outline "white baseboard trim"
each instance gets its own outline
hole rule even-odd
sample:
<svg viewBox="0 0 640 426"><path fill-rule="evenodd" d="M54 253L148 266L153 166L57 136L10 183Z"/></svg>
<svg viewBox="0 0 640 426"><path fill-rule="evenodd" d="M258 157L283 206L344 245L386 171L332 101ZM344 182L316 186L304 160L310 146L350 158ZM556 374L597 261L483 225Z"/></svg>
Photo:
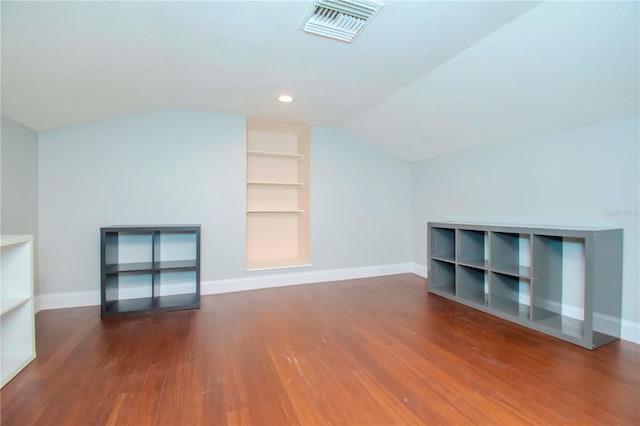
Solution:
<svg viewBox="0 0 640 426"><path fill-rule="evenodd" d="M619 320L613 317L598 313L594 313L594 326L597 330L611 335L615 335L619 332L622 339L633 343L640 344L640 323L635 322L623 319ZM567 305L561 306L558 302L546 301L539 301L544 308L558 312L562 310L564 315L572 318L579 319L583 319L583 309L573 306ZM412 263L412 272L417 275L428 278L428 268L424 265ZM520 303L529 303L527 300Z"/></svg>
<svg viewBox="0 0 640 426"><path fill-rule="evenodd" d="M65 293L43 293L35 297L35 311L54 309L70 308L100 305L100 292L96 290L94 291L64 292Z"/></svg>
<svg viewBox="0 0 640 426"><path fill-rule="evenodd" d="M412 263L407 263L363 267L292 273L251 277L243 277L232 279L205 281L201 282L201 295L206 295L274 287L332 281L381 276L412 272ZM56 293L43 293L35 298L35 311L100 305L100 293L98 289L94 291L87 291ZM125 298L143 297L146 295L133 292L127 292ZM176 290L176 294L184 292Z"/></svg>
<svg viewBox="0 0 640 426"><path fill-rule="evenodd" d="M640 323L629 321L623 319L621 324L622 328L622 339L638 344L640 344Z"/></svg>
<svg viewBox="0 0 640 426"><path fill-rule="evenodd" d="M616 318L602 314L596 313L594 315L594 328L602 332L614 335L617 330L620 330L621 335L621 339L635 343L640 345L640 323L630 321L625 319L619 320Z"/></svg>
<svg viewBox="0 0 640 426"><path fill-rule="evenodd" d="M428 278L428 268L425 266L420 264L414 263L412 265L412 272L415 274L420 276L424 278Z"/></svg>
<svg viewBox="0 0 640 426"><path fill-rule="evenodd" d="M351 268L293 273L260 276L254 277L245 277L223 280L207 281L201 283L201 295L207 295L241 291L261 289L285 286L318 283L379 276L407 273L411 273L413 268L411 263L396 264Z"/></svg>
<svg viewBox="0 0 640 426"><path fill-rule="evenodd" d="M293 273L208 281L202 281L201 286L201 295L208 295L294 285L298 285L381 276L405 273L412 273L426 278L428 272L426 266L414 263L402 263L386 265ZM35 312L42 310L68 308L100 305L100 291L90 291L69 292L61 293L47 293L41 294L35 298ZM604 331L621 329L621 339L640 344L640 323L623 319L620 323L616 318L596 313L594 317L594 326L598 329ZM565 315L579 318L582 313L579 309L569 310L565 306Z"/></svg>

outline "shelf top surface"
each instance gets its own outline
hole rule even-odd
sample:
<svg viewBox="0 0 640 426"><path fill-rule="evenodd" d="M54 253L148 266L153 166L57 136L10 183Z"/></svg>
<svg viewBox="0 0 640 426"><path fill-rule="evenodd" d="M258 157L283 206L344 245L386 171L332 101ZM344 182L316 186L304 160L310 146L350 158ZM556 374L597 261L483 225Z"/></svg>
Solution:
<svg viewBox="0 0 640 426"><path fill-rule="evenodd" d="M193 231L200 230L201 225L197 224L173 225L167 224L162 225L115 225L103 227L101 229L102 231L111 232L141 232L164 231Z"/></svg>
<svg viewBox="0 0 640 426"><path fill-rule="evenodd" d="M21 234L4 234L0 236L0 246L3 247L26 242L33 241L33 235Z"/></svg>
<svg viewBox="0 0 640 426"><path fill-rule="evenodd" d="M600 226L571 226L549 225L529 225L521 224L499 223L460 222L458 221L432 222L428 221L428 225L432 227L442 227L461 228L468 227L472 229L493 230L509 232L510 231L516 233L533 231L533 233L539 233L549 231L564 231L587 232L604 231L623 230L619 228Z"/></svg>

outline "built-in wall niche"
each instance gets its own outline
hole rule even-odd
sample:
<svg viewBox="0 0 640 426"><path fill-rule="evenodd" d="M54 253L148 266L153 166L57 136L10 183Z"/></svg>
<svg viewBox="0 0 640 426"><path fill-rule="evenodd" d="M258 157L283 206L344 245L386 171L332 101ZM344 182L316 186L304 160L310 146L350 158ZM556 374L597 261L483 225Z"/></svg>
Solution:
<svg viewBox="0 0 640 426"><path fill-rule="evenodd" d="M310 202L310 128L306 125L279 122L257 119L247 119L247 246L246 261L248 270L304 266L310 265Z"/></svg>

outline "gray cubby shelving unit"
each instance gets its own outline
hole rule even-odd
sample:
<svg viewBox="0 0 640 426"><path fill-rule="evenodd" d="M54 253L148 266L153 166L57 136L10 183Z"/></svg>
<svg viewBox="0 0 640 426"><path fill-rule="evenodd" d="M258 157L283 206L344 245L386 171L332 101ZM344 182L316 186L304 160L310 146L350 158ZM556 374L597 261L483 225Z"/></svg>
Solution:
<svg viewBox="0 0 640 426"><path fill-rule="evenodd" d="M198 308L200 304L200 225L193 225L134 226L111 226L101 228L101 317L108 317L125 314L157 312Z"/></svg>
<svg viewBox="0 0 640 426"><path fill-rule="evenodd" d="M561 228L474 224L447 222L429 222L428 227L429 265L429 292L441 296L589 349L593 349L620 338L622 291L622 229L598 228Z"/></svg>

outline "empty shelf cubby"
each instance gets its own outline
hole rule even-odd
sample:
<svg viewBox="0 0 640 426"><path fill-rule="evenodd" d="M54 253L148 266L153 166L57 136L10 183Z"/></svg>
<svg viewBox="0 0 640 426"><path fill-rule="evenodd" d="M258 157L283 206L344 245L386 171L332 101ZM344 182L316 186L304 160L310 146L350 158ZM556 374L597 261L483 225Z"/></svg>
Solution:
<svg viewBox="0 0 640 426"><path fill-rule="evenodd" d="M488 263L486 259L486 254L485 250L486 244L486 237L487 233L483 231L461 229L458 230L457 253L457 262L464 265L482 268L486 268Z"/></svg>
<svg viewBox="0 0 640 426"><path fill-rule="evenodd" d="M532 319L536 324L579 338L584 336L584 301L585 275L583 258L584 252L584 239L566 238L556 236L534 235L533 239L535 282L532 301L534 309Z"/></svg>
<svg viewBox="0 0 640 426"><path fill-rule="evenodd" d="M530 305L528 304L530 292L530 284L528 280L509 275L492 272L490 286L490 308L498 312L528 321L530 317Z"/></svg>
<svg viewBox="0 0 640 426"><path fill-rule="evenodd" d="M456 294L461 300L480 305L487 305L488 301L487 287L487 273L485 270L459 265L457 271Z"/></svg>
<svg viewBox="0 0 640 426"><path fill-rule="evenodd" d="M430 241L430 249L431 257L441 260L455 261L455 229L439 228L431 228L429 237Z"/></svg>
<svg viewBox="0 0 640 426"><path fill-rule="evenodd" d="M431 270L429 282L430 289L440 292L452 295L455 295L455 288L456 276L455 265L452 263L436 260L432 260L431 265Z"/></svg>
<svg viewBox="0 0 640 426"><path fill-rule="evenodd" d="M530 235L518 233L496 232L491 232L490 251L490 267L492 271L514 276L526 278L530 278L531 265L530 260Z"/></svg>

